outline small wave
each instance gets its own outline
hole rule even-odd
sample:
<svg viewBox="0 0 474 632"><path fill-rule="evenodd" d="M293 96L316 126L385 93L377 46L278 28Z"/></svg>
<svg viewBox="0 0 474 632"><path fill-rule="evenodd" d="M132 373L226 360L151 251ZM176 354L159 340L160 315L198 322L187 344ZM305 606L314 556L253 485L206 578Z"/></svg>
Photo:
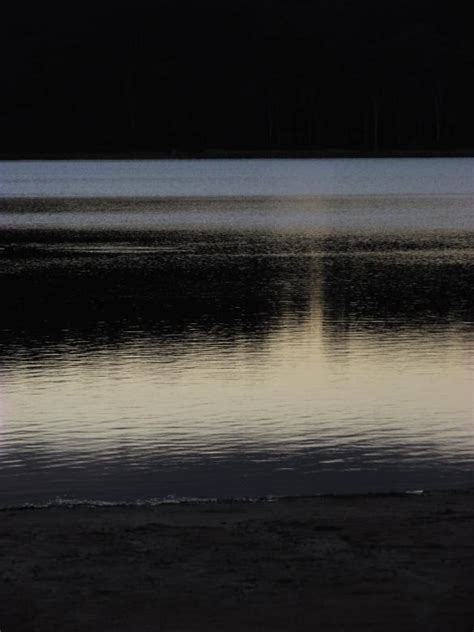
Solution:
<svg viewBox="0 0 474 632"><path fill-rule="evenodd" d="M174 253L189 252L193 250L191 247L186 247L166 246L162 245L158 246L143 246L131 244L69 244L29 244L21 248L22 251L27 250L32 250L35 252L41 252L65 254L77 253L82 254L125 254Z"/></svg>
<svg viewBox="0 0 474 632"><path fill-rule="evenodd" d="M401 490L373 491L346 493L318 493L298 496L278 495L215 497L177 496L171 495L164 497L130 500L107 500L68 498L58 497L40 502L30 502L0 506L0 511L28 509L61 508L67 508L82 507L87 508L150 507L166 505L206 504L261 503L270 503L292 499L292 500L314 498L346 498L350 496L374 497L382 496L421 495L446 492L457 490L431 490L415 489L413 490Z"/></svg>
<svg viewBox="0 0 474 632"><path fill-rule="evenodd" d="M165 505L196 504L217 504L242 503L251 503L274 502L281 499L277 496L267 495L268 496L249 497L245 496L224 498L183 496L184 497L170 496L159 498L128 500L108 500L63 498L59 497L38 503L31 502L6 506L1 507L1 510L16 509L30 509L53 508L94 507L98 508L107 507L148 507Z"/></svg>

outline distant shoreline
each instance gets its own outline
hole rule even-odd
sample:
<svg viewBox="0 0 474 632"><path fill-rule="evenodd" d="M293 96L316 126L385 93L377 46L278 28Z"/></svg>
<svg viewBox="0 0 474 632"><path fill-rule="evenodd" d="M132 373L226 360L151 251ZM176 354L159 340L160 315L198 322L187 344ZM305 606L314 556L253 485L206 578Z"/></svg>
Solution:
<svg viewBox="0 0 474 632"><path fill-rule="evenodd" d="M472 596L474 493L470 490L416 494L389 494L288 498L275 502L188 503L179 505L92 507L81 506L2 510L0 575L2 579L1 628L18 632L36 629L56 629L124 632L130 630L227 630L237 632L364 630L406 631L471 629L474 616Z"/></svg>
<svg viewBox="0 0 474 632"><path fill-rule="evenodd" d="M0 153L0 161L46 160L174 160L245 159L338 159L349 158L357 159L378 158L474 158L474 149L432 150L425 150L366 152L343 150L320 151L306 150L279 151L275 150L236 150L215 149L198 152L176 150L168 152L109 152L105 151L89 152L22 152Z"/></svg>

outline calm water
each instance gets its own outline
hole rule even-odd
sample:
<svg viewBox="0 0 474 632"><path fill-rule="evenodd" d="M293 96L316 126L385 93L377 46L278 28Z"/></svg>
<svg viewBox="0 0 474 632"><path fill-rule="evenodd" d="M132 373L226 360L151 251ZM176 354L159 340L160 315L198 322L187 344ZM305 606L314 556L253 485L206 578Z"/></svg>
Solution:
<svg viewBox="0 0 474 632"><path fill-rule="evenodd" d="M175 496L222 497L473 486L474 442L472 376L474 249L474 159L416 160L37 162L0 163L1 185L0 210L0 504L64 498L130 500Z"/></svg>

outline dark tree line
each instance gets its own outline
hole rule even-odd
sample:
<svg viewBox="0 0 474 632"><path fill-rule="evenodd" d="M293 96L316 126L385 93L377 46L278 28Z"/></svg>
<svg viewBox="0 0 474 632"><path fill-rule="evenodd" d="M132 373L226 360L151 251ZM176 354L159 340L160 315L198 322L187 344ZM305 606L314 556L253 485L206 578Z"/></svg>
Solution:
<svg viewBox="0 0 474 632"><path fill-rule="evenodd" d="M469 150L474 147L473 96L474 45L466 2L435 3L429 0L284 0L160 0L110 9L65 3L56 7L37 3L33 8L20 3L9 9L1 25L2 71L0 110L1 151L3 155L68 152L102 153L153 152L205 152L210 150L331 151L370 152L424 150Z"/></svg>

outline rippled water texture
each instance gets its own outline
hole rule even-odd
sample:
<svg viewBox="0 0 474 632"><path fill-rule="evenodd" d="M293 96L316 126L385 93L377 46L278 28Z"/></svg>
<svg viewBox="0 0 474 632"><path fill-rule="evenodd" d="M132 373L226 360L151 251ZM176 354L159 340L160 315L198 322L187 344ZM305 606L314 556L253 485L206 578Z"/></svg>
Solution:
<svg viewBox="0 0 474 632"><path fill-rule="evenodd" d="M474 197L473 160L214 161L61 163L0 163L3 196L0 200L0 504L43 501L57 497L129 500L175 496L219 497L399 490L473 485L474 449L472 389Z"/></svg>

